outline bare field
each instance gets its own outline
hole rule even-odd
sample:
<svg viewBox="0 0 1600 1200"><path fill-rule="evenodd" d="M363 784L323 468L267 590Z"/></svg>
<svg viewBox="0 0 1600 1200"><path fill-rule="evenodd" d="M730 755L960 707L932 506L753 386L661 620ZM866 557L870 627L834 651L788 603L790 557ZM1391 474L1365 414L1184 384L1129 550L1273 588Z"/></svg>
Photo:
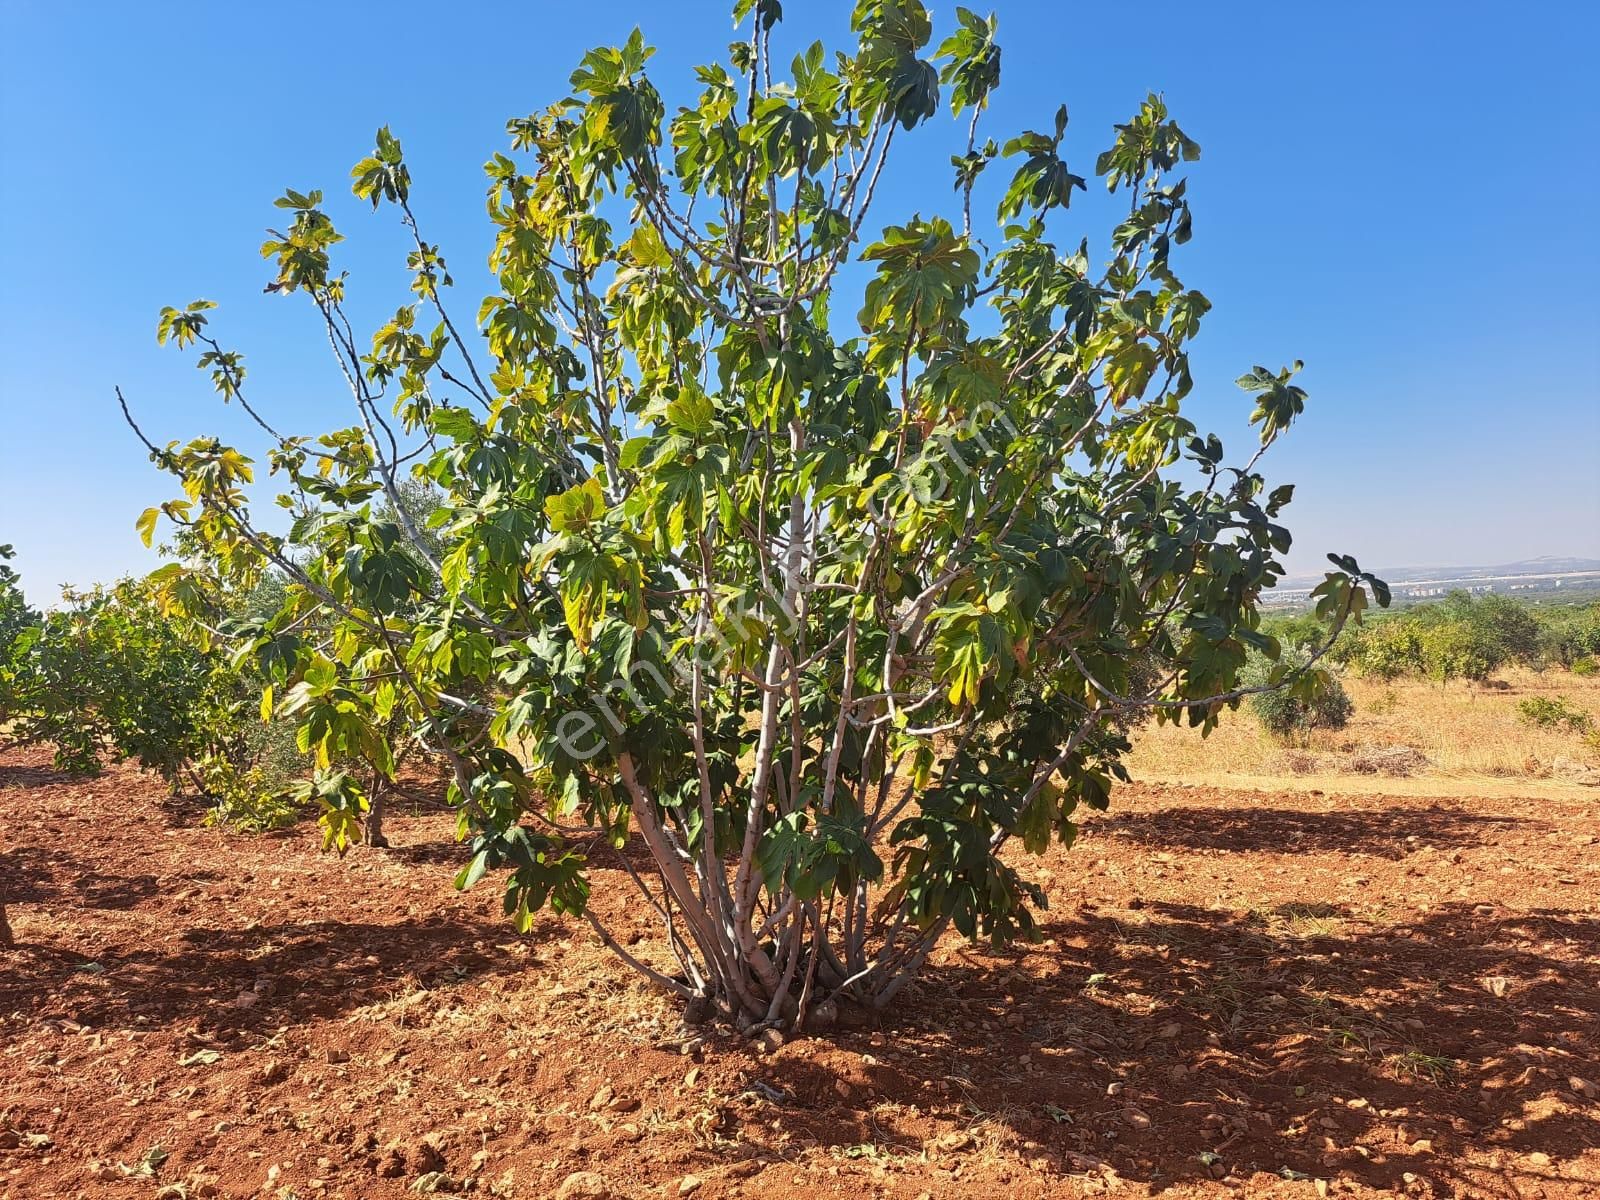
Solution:
<svg viewBox="0 0 1600 1200"><path fill-rule="evenodd" d="M1119 791L1111 813L1089 815L1078 846L1027 863L1050 897L1040 943L999 954L947 937L901 1008L878 1024L792 1040L767 1054L713 1026L684 1043L676 1007L611 958L581 924L546 914L522 937L502 920L493 881L461 895L448 882L461 857L447 813L421 795L391 816L392 850L321 855L313 828L256 837L205 827L153 779L121 766L98 780L64 779L39 750L0 753L0 867L18 947L0 954L0 1199L391 1200L425 1194L531 1200L833 1196L890 1200L1117 1195L1579 1197L1600 1189L1600 791L1560 799L1506 791L1493 799L1385 794L1385 779L1348 794L1142 784ZM660 960L659 932L631 900L618 863L596 859L592 903L637 953Z"/></svg>

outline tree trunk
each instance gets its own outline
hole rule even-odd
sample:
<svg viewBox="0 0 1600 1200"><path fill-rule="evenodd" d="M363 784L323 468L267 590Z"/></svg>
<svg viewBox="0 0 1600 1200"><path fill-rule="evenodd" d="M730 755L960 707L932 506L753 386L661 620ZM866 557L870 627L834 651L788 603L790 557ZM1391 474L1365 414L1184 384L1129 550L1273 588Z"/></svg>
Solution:
<svg viewBox="0 0 1600 1200"><path fill-rule="evenodd" d="M372 789L369 800L369 807L363 830L363 844L371 847L387 848L389 844L382 827L386 800L385 786L380 782Z"/></svg>

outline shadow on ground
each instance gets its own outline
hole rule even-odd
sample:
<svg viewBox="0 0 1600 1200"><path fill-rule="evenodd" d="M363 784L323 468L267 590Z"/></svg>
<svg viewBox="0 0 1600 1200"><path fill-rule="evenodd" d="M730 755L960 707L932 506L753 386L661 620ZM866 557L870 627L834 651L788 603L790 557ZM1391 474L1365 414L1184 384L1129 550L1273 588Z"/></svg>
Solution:
<svg viewBox="0 0 1600 1200"><path fill-rule="evenodd" d="M1408 838L1441 849L1472 847L1494 841L1498 832L1514 825L1527 830L1544 828L1537 823L1440 807L1391 807L1379 809L1326 811L1247 805L1235 807L1169 807L1147 812L1126 812L1094 818L1087 828L1100 836L1120 837L1154 847L1235 851L1341 853L1399 859L1406 853Z"/></svg>
<svg viewBox="0 0 1600 1200"><path fill-rule="evenodd" d="M845 1074L825 1060L785 1059L761 1078L792 1090L799 1105L820 1104L841 1090L909 1105L928 1101L927 1079L963 1102L974 1123L992 1120L1068 1173L1103 1160L1124 1177L1163 1186L1229 1169L1318 1177L1350 1173L1371 1187L1405 1189L1409 1173L1448 1193L1484 1183L1465 1177L1453 1151L1470 1144L1483 1151L1544 1152L1554 1164L1600 1144L1600 1108L1572 1091L1569 1076L1595 1078L1600 1029L1600 918L1541 911L1501 920L1454 906L1399 928L1368 925L1312 901L1282 907L1274 919L1243 918L1187 905L1153 904L1133 919L1089 912L1044 923L1049 947L1013 956L970 951L963 963L926 970L902 1020L885 1027L883 1062ZM824 1143L896 1145L892 1121L840 1122L835 1110L809 1132ZM1322 913L1323 933L1292 932L1308 913Z"/></svg>
<svg viewBox="0 0 1600 1200"><path fill-rule="evenodd" d="M102 910L126 910L159 893L157 875L150 874L123 875L102 870L94 863L66 850L21 846L0 854L0 892L12 904L36 904L59 908L82 908ZM189 877L196 881L217 879L215 872L196 870Z"/></svg>
<svg viewBox="0 0 1600 1200"><path fill-rule="evenodd" d="M82 777L46 767L7 764L0 766L0 788L19 788L34 789L82 782Z"/></svg>
<svg viewBox="0 0 1600 1200"><path fill-rule="evenodd" d="M143 1028L182 1024L213 1031L267 1029L345 1015L356 1009L418 990L450 987L466 979L514 971L527 964L499 947L517 937L501 924L437 917L384 924L326 920L225 929L193 927L183 933L181 949L139 950L96 958L39 947L30 954L16 953L0 979L0 1011L32 1008L99 1028Z"/></svg>

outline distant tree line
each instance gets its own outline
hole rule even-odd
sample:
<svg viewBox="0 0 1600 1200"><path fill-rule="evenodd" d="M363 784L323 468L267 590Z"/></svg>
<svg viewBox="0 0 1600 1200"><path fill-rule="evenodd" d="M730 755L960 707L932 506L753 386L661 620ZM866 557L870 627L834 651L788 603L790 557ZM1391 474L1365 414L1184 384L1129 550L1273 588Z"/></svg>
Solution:
<svg viewBox="0 0 1600 1200"><path fill-rule="evenodd" d="M1518 599L1492 593L1478 596L1456 590L1440 601L1412 607L1374 620L1346 635L1329 656L1365 676L1383 679L1421 677L1443 683L1457 679L1483 681L1509 665L1541 669L1560 668L1587 674L1600 668L1600 603L1534 606ZM1321 622L1310 613L1271 621L1266 628L1285 645L1309 644L1326 635Z"/></svg>

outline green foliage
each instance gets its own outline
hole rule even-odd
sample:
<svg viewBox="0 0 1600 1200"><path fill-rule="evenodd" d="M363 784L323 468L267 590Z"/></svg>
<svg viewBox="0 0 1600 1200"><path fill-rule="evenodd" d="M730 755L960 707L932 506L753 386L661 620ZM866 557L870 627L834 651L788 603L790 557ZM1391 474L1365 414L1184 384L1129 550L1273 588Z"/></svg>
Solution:
<svg viewBox="0 0 1600 1200"><path fill-rule="evenodd" d="M15 553L9 544L0 544L0 731L15 718L21 706L21 690L27 686L26 658L41 617L27 605L21 589L20 576L8 563Z"/></svg>
<svg viewBox="0 0 1600 1200"><path fill-rule="evenodd" d="M263 727L257 716L260 682L235 668L204 626L187 626L170 615L165 598L186 577L169 566L151 577L64 595L64 605L42 616L9 623L0 633L0 720L19 741L53 745L56 768L80 774L98 774L107 760L133 759L159 774L175 789L186 784L214 802L219 818L241 816L248 825L282 824L282 813L269 820L263 816L299 765L273 749L273 736L282 741L286 727ZM6 610L18 584L14 572L0 580L0 611ZM264 583L254 603L270 602L271 584Z"/></svg>
<svg viewBox="0 0 1600 1200"><path fill-rule="evenodd" d="M1251 711L1265 732L1279 739L1302 738L1313 729L1343 729L1354 711L1353 704L1338 677L1326 668L1311 666L1309 652L1303 646L1295 645L1285 650L1278 663L1303 670L1291 686L1263 691L1249 697ZM1273 664L1261 656L1252 656L1244 675L1244 681L1254 687L1268 683Z"/></svg>
<svg viewBox="0 0 1600 1200"><path fill-rule="evenodd" d="M252 720L247 717L242 725L243 751L239 765L227 759L208 761L202 781L202 792L213 802L209 820L250 832L258 832L286 828L304 817L306 809L297 799L297 782L308 772L309 762L296 745L297 727L289 719Z"/></svg>
<svg viewBox="0 0 1600 1200"><path fill-rule="evenodd" d="M1424 673L1442 683L1458 677L1479 682L1513 661L1531 665L1537 657L1538 626L1524 606L1508 598L1492 594L1478 597L1457 590L1440 603L1419 607L1407 615L1418 629Z"/></svg>
<svg viewBox="0 0 1600 1200"><path fill-rule="evenodd" d="M1584 605L1574 604L1544 607L1534 611L1539 627L1539 657L1544 664L1569 668L1576 673L1592 673L1600 653L1600 600Z"/></svg>
<svg viewBox="0 0 1600 1200"><path fill-rule="evenodd" d="M208 714L225 708L229 700L218 692L204 651L163 617L151 589L129 579L110 587L64 594L65 605L47 614L30 632L12 675L14 727L24 741L53 743L58 769L91 774L100 771L104 757L133 758L175 784L190 763L213 747L204 727Z"/></svg>
<svg viewBox="0 0 1600 1200"><path fill-rule="evenodd" d="M1482 680L1508 665L1572 667L1600 649L1600 604L1533 608L1518 599L1494 594L1476 597L1457 591L1443 601L1425 605L1367 624L1341 647L1342 657L1366 675L1387 680L1408 675L1424 675L1442 682L1458 678Z"/></svg>
<svg viewBox="0 0 1600 1200"><path fill-rule="evenodd" d="M1436 623L1423 625L1420 631L1421 658L1425 672L1429 677L1442 684L1456 678L1478 681L1488 678L1504 661L1488 630L1462 620L1443 620Z"/></svg>
<svg viewBox="0 0 1600 1200"><path fill-rule="evenodd" d="M369 801L365 791L348 771L323 769L317 772L313 778L299 782L290 794L290 799L301 806L316 806L320 811L319 822L324 831L323 848L336 850L341 854L359 839L363 816L369 809Z"/></svg>
<svg viewBox="0 0 1600 1200"><path fill-rule="evenodd" d="M1513 598L1493 593L1475 597L1457 591L1434 609L1433 614L1444 623L1459 624L1469 629L1482 654L1492 663L1491 670L1506 664L1534 665L1539 659L1540 627L1530 608Z"/></svg>
<svg viewBox="0 0 1600 1200"><path fill-rule="evenodd" d="M1519 701L1517 708L1519 720L1533 726L1548 728L1564 728L1569 732L1577 734L1589 733L1596 723L1590 713L1560 696L1554 697L1533 696Z"/></svg>
<svg viewBox="0 0 1600 1200"><path fill-rule="evenodd" d="M1292 615L1276 615L1264 618L1261 625L1261 633L1273 638L1283 647L1317 647L1328 641L1329 630L1326 624L1313 613L1305 612ZM1354 639L1345 637L1330 652L1330 656L1339 657L1341 652L1351 645ZM1374 622L1368 628L1374 627L1382 622Z"/></svg>
<svg viewBox="0 0 1600 1200"><path fill-rule="evenodd" d="M1386 680L1422 673L1426 668L1421 633L1413 621L1392 618L1372 622L1351 638L1346 648L1349 658L1363 674Z"/></svg>
<svg viewBox="0 0 1600 1200"><path fill-rule="evenodd" d="M363 800L343 762L392 776L398 739L422 738L450 761L460 832L475 848L461 885L503 869L506 912L523 928L540 906L586 912L588 858L640 834L657 870L635 876L682 967L663 987L705 997L742 1026L795 1025L834 1002L888 1003L946 925L997 942L1032 934L1039 895L1000 854L1013 836L1030 849L1073 837L1076 807L1107 805L1132 721L1147 714L1209 728L1246 694L1240 675L1250 650L1275 658L1257 603L1281 575L1291 486L1269 487L1255 465L1306 404L1292 368L1247 371L1258 443L1240 467L1182 411L1192 385L1187 349L1211 303L1177 276L1173 252L1191 236L1185 165L1200 152L1154 95L1116 131L1094 168L1129 211L1095 250L1063 224L1084 178L1069 169L1066 109L1043 131L978 146L975 126L1000 78L995 23L964 10L942 41L919 0L859 3L844 53L803 47L785 75L773 47L779 4L745 0L750 36L696 72L702 92L670 116L646 69L652 53L641 35L585 54L565 99L508 125L512 147L487 162L496 290L477 309L482 338L467 338L447 309L448 269L420 231L401 143L386 127L352 173L356 197L393 210L416 244L409 260L416 300L358 345L332 258L341 240L315 191L280 198L290 221L265 244L273 292L310 299L350 387L356 422L319 436L283 436L247 405L242 358L213 339L208 308L169 309L160 336L194 346L224 401L243 404L268 438L266 458L293 523L279 536L258 521L245 496L255 464L212 438L147 448L184 492L140 521L146 538L163 515L203 552L220 586L245 590L272 569L287 581L281 602L229 631L265 685L261 711L290 717L321 772L305 795L323 805L331 846L346 841ZM919 213L874 233L868 211L893 147L940 112L967 116L967 152L952 163L962 220ZM1328 638L1388 589L1338 555L1314 599ZM997 156L1017 163L996 199L1000 224L972 234L973 191ZM858 298L837 296L841 267L854 258L867 280ZM1258 686L1294 684L1306 673L1285 662ZM169 603L195 615L176 578Z"/></svg>

